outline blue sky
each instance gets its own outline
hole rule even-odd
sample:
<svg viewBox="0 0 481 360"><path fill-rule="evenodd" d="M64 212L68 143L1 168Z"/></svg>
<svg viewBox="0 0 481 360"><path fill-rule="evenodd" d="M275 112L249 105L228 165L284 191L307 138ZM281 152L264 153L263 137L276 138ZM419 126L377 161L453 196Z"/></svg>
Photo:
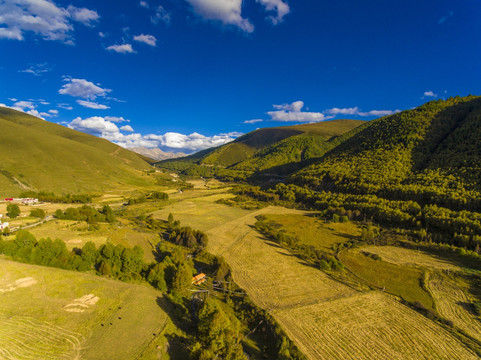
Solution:
<svg viewBox="0 0 481 360"><path fill-rule="evenodd" d="M481 2L477 0L443 1L377 0L356 1L250 0L158 0L100 1L0 0L0 105L12 107L66 126L106 138L126 147L143 146L190 152L218 145L257 128L286 125L343 118L370 119L417 106L427 101L456 95L481 94Z"/></svg>

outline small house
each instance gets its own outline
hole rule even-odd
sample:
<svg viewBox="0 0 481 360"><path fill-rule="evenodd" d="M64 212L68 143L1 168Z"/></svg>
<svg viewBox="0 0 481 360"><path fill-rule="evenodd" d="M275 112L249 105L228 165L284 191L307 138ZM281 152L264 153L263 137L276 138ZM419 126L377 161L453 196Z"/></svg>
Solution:
<svg viewBox="0 0 481 360"><path fill-rule="evenodd" d="M207 279L206 274L202 273L200 273L192 278L192 284L195 285L199 285L206 281Z"/></svg>

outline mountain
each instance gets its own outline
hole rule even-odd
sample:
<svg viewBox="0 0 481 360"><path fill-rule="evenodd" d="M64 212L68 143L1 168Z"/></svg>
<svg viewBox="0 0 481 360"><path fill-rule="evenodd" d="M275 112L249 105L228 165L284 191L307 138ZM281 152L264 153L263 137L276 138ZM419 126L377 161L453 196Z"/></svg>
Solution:
<svg viewBox="0 0 481 360"><path fill-rule="evenodd" d="M14 196L23 190L50 191L60 194L69 192L76 193L105 189L120 184L144 184L143 174L151 167L144 157L135 153L122 148L106 140L80 132L7 108L0 107L0 196Z"/></svg>
<svg viewBox="0 0 481 360"><path fill-rule="evenodd" d="M184 158L159 162L156 166L182 171L191 175L208 175L216 172L228 177L243 178L257 171L278 171L280 167L297 165L306 160L316 158L321 156L336 143L337 138L366 122L355 120L335 120L318 123L259 129L238 138L234 141L216 148L205 150Z"/></svg>
<svg viewBox="0 0 481 360"><path fill-rule="evenodd" d="M446 203L457 198L474 198L481 190L481 97L469 96L432 101L412 110L408 110L394 115L371 121L316 162L293 175L290 181L297 184L305 185L318 190L330 190L362 194L366 193L375 194L394 199L413 199L423 203L434 197L444 198Z"/></svg>
<svg viewBox="0 0 481 360"><path fill-rule="evenodd" d="M135 147L128 150L130 150L154 160L160 161L161 160L178 158L187 156L187 154L180 152L179 153L165 152L158 148L148 149L150 148L140 147Z"/></svg>

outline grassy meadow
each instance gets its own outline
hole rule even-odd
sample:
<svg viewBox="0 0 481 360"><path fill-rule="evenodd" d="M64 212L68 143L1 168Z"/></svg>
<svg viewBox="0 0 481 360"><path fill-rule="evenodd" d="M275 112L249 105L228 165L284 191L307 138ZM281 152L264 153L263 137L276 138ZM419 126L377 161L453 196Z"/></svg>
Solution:
<svg viewBox="0 0 481 360"><path fill-rule="evenodd" d="M127 359L140 358L148 352L151 359L166 355L167 337L176 330L165 310L169 310L161 292L141 285L129 284L102 278L93 275L18 263L0 259L0 317L2 325L0 329L0 357L7 359L102 359ZM153 354L152 347L156 350L159 345L159 354Z"/></svg>

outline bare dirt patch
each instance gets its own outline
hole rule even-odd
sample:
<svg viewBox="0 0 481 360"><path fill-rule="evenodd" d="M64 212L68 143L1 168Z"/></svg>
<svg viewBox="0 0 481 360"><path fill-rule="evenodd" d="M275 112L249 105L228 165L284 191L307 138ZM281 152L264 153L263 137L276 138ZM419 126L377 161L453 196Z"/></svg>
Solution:
<svg viewBox="0 0 481 360"><path fill-rule="evenodd" d="M36 284L37 282L36 280L30 277L25 277L27 278L23 278L19 279L12 283L6 285L2 288L0 288L0 293L4 292L8 292L16 290L19 288L24 288L29 287Z"/></svg>

